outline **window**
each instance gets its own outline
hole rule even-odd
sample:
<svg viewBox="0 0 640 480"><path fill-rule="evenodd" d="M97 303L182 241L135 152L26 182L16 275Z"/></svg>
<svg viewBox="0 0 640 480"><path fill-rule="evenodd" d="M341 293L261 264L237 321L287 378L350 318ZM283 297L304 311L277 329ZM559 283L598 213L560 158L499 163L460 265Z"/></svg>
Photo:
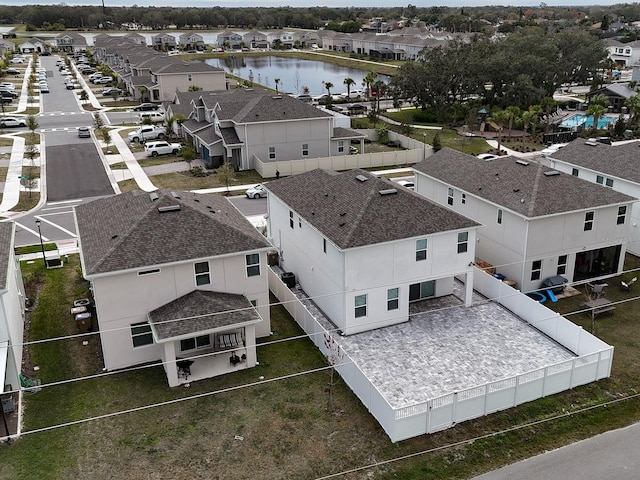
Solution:
<svg viewBox="0 0 640 480"><path fill-rule="evenodd" d="M327 253L327 242L326 238L323 238L323 253Z"/></svg>
<svg viewBox="0 0 640 480"><path fill-rule="evenodd" d="M399 288L392 288L388 290L387 309L388 311L395 310L399 308Z"/></svg>
<svg viewBox="0 0 640 480"><path fill-rule="evenodd" d="M618 207L618 209L617 220L616 225L621 225L625 223L626 219L626 213L627 207L625 206L622 206Z"/></svg>
<svg viewBox="0 0 640 480"><path fill-rule="evenodd" d="M572 171L572 176L574 176L578 177L579 175L579 170L577 168L573 168Z"/></svg>
<svg viewBox="0 0 640 480"><path fill-rule="evenodd" d="M345 141L341 140L339 141L338 142L338 153L340 153L344 152L344 142Z"/></svg>
<svg viewBox="0 0 640 480"><path fill-rule="evenodd" d="M308 156L309 154L309 148L308 144L302 144L302 156Z"/></svg>
<svg viewBox="0 0 640 480"><path fill-rule="evenodd" d="M596 178L596 183L601 184L605 183L604 182L604 177L600 175L597 175Z"/></svg>
<svg viewBox="0 0 640 480"><path fill-rule="evenodd" d="M597 175L596 178L596 183L605 185L608 187L613 187L613 179L609 178L606 178L601 175Z"/></svg>
<svg viewBox="0 0 640 480"><path fill-rule="evenodd" d="M592 211L590 212L586 212L585 215L584 227L584 231L590 231L593 229L594 217L594 212Z"/></svg>
<svg viewBox="0 0 640 480"><path fill-rule="evenodd" d="M355 296L355 318L363 317L367 315L367 294L362 295Z"/></svg>
<svg viewBox="0 0 640 480"><path fill-rule="evenodd" d="M158 269L154 269L143 271L137 272L137 275L140 276L148 275L157 273L161 272L160 271L159 267Z"/></svg>
<svg viewBox="0 0 640 480"><path fill-rule="evenodd" d="M411 284L409 288L409 301L411 302L420 300L425 298L429 298L435 296L435 280L431 280L415 284Z"/></svg>
<svg viewBox="0 0 640 480"><path fill-rule="evenodd" d="M447 194L447 201L448 205L453 206L454 202L454 190L450 187L448 187Z"/></svg>
<svg viewBox="0 0 640 480"><path fill-rule="evenodd" d="M500 226L502 223L502 219L503 213L502 209L498 209L497 214L497 222Z"/></svg>
<svg viewBox="0 0 640 480"><path fill-rule="evenodd" d="M461 204L466 204L466 193L462 193L461 196Z"/></svg>
<svg viewBox="0 0 640 480"><path fill-rule="evenodd" d="M209 262L200 262L194 264L196 283L197 286L206 285L211 284L210 277Z"/></svg>
<svg viewBox="0 0 640 480"><path fill-rule="evenodd" d="M150 325L146 322L139 322L131 325L131 334L134 348L143 346L153 344L153 337Z"/></svg>
<svg viewBox="0 0 640 480"><path fill-rule="evenodd" d="M613 187L613 179L609 178L606 178L605 183L606 186L609 187Z"/></svg>
<svg viewBox="0 0 640 480"><path fill-rule="evenodd" d="M532 281L541 279L542 261L540 260L535 260L537 261L533 261L532 265L531 278Z"/></svg>
<svg viewBox="0 0 640 480"><path fill-rule="evenodd" d="M187 74L187 79L190 83L192 80L192 74Z"/></svg>
<svg viewBox="0 0 640 480"><path fill-rule="evenodd" d="M419 261L426 260L427 256L427 239L421 239L416 241L416 261Z"/></svg>
<svg viewBox="0 0 640 480"><path fill-rule="evenodd" d="M260 256L257 252L253 254L246 254L246 261L247 277L257 276L261 275L260 274Z"/></svg>
<svg viewBox="0 0 640 480"><path fill-rule="evenodd" d="M268 151L269 159L271 160L275 160L276 158L276 151L275 147L269 147Z"/></svg>
<svg viewBox="0 0 640 480"><path fill-rule="evenodd" d="M180 348L181 352L206 348L211 346L211 341L209 335L203 335L197 337L186 339L180 341Z"/></svg>
<svg viewBox="0 0 640 480"><path fill-rule="evenodd" d="M557 275L563 275L566 273L567 259L567 255L562 255L558 257Z"/></svg>
<svg viewBox="0 0 640 480"><path fill-rule="evenodd" d="M289 212L290 228L292 228L293 230L294 226L293 211L291 211Z"/></svg>
<svg viewBox="0 0 640 480"><path fill-rule="evenodd" d="M467 252L468 248L468 232L462 232L458 234L458 241L457 252L459 253L463 253Z"/></svg>

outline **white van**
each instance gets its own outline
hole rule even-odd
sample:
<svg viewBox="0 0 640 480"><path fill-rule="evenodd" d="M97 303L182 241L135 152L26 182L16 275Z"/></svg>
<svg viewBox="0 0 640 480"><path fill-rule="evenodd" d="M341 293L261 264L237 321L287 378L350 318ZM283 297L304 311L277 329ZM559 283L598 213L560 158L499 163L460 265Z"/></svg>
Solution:
<svg viewBox="0 0 640 480"><path fill-rule="evenodd" d="M155 123L164 122L165 118L165 115L163 111L148 111L144 112L141 112L139 116L140 118L140 122L144 122L147 118L151 120L152 123Z"/></svg>

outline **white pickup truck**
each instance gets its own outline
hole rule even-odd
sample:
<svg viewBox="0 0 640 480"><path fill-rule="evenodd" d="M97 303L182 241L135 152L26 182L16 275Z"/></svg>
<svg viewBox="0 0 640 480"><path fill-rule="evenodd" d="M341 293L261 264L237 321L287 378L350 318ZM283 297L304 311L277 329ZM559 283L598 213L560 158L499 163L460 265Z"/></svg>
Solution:
<svg viewBox="0 0 640 480"><path fill-rule="evenodd" d="M140 142L149 140L160 139L164 138L166 133L165 128L151 125L145 125L128 134L128 139L132 142Z"/></svg>

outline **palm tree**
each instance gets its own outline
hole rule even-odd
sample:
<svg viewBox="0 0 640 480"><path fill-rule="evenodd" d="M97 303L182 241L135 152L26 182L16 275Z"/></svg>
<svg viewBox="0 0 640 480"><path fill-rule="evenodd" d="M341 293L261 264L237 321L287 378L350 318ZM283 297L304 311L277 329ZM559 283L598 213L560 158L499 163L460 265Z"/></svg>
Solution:
<svg viewBox="0 0 640 480"><path fill-rule="evenodd" d="M528 127L535 121L536 116L534 112L530 110L526 111L525 111L521 114L521 118L523 122L523 124L524 134L522 138L523 147L524 147L527 134Z"/></svg>
<svg viewBox="0 0 640 480"><path fill-rule="evenodd" d="M375 81L377 77L377 73L375 72L369 72L364 78L363 80L366 86L367 96L370 97L371 90L370 89L371 86Z"/></svg>
<svg viewBox="0 0 640 480"><path fill-rule="evenodd" d="M167 135L171 138L174 134L174 130L173 128L176 121L176 117L175 116L165 117L166 129Z"/></svg>
<svg viewBox="0 0 640 480"><path fill-rule="evenodd" d="M509 132L508 139L510 143L511 138L513 122L517 119L520 118L521 112L520 108L516 106L510 106L505 109L508 119L508 124Z"/></svg>
<svg viewBox="0 0 640 480"><path fill-rule="evenodd" d="M630 114L630 124L633 125L637 123L640 116L640 95L636 94L628 98L625 103L629 110Z"/></svg>
<svg viewBox="0 0 640 480"><path fill-rule="evenodd" d="M275 78L274 80L275 84L276 94L277 96L279 93L278 87L280 83L281 79L279 78Z"/></svg>
<svg viewBox="0 0 640 480"><path fill-rule="evenodd" d="M498 145L497 149L499 155L501 151L501 139L504 126L508 121L508 113L504 110L498 110L493 112L488 119L489 122L493 123L496 128L498 135Z"/></svg>
<svg viewBox="0 0 640 480"><path fill-rule="evenodd" d="M599 118L603 116L606 111L606 107L608 104L608 100L603 94L599 94L594 97L592 97L587 110L586 113L587 116L593 116L593 121L592 130L595 131L597 130L598 122Z"/></svg>
<svg viewBox="0 0 640 480"><path fill-rule="evenodd" d="M333 83L329 82L325 82L325 84L324 85L327 91L327 93L329 96L329 98L331 98L331 94L330 89L334 87Z"/></svg>
<svg viewBox="0 0 640 480"><path fill-rule="evenodd" d="M348 77L344 79L343 83L346 87L347 95L348 100L350 97L350 90L353 85L355 85L356 81L349 77Z"/></svg>

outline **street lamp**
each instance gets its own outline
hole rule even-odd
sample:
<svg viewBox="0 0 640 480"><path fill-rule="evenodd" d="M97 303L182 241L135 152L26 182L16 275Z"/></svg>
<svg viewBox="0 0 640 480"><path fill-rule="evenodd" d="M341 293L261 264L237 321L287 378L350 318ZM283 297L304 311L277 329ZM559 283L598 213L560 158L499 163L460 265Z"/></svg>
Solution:
<svg viewBox="0 0 640 480"><path fill-rule="evenodd" d="M426 158L426 139L427 133L425 130L423 133L423 158Z"/></svg>
<svg viewBox="0 0 640 480"><path fill-rule="evenodd" d="M47 264L46 259L42 236L40 227L41 223L40 219L36 218L35 222L38 230L41 248L42 253L43 257L43 261L45 266L45 268L47 268Z"/></svg>

